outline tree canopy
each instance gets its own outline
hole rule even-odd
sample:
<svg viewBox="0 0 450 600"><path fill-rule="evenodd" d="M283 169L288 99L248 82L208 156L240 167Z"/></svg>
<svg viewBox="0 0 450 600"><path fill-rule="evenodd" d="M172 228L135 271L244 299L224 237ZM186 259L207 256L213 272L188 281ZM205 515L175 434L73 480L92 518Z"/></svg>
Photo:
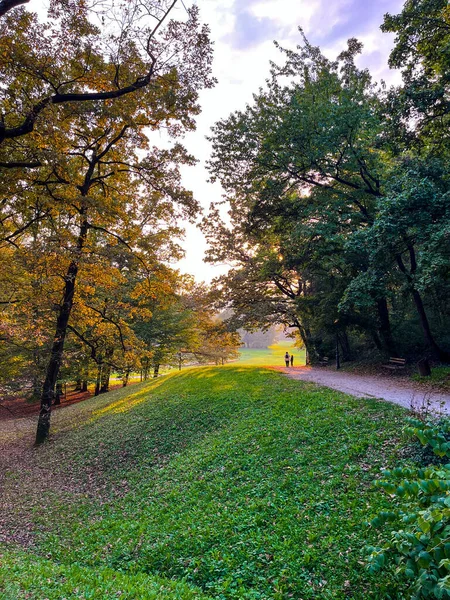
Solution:
<svg viewBox="0 0 450 600"><path fill-rule="evenodd" d="M420 357L429 353L438 361L449 362L448 341L441 326L450 316L438 290L448 299L450 267L449 258L448 146L445 135L438 134L446 114L447 81L446 53L437 57L436 48L449 48L448 9L445 2L407 2L401 16L386 16L384 29L399 33L390 59L393 66L403 65L404 85L387 90L374 84L368 70L358 68L355 61L363 46L355 39L349 39L347 48L331 61L304 37L296 51L280 48L285 62L272 66L266 88L255 94L253 103L213 126L210 168L212 178L221 181L229 207L229 224L224 222L218 209L213 209L203 225L210 242L209 260L233 262L234 268L220 281L234 311L260 324L279 323L295 325L312 357L327 355L336 338L346 356L351 356L349 334L356 344L392 356ZM431 104L431 90L440 91ZM434 16L423 17L431 7Z"/></svg>

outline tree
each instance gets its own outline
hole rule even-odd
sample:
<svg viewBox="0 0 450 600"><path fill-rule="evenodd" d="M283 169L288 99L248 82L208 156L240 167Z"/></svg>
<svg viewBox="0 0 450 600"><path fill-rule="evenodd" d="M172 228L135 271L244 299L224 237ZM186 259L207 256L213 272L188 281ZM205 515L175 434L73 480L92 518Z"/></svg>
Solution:
<svg viewBox="0 0 450 600"><path fill-rule="evenodd" d="M389 63L392 68L402 69L403 86L393 89L388 96L386 115L387 123L391 125L390 133L399 144L400 148L409 147L414 144L419 152L431 142L448 152L448 127L450 107L449 95L450 73L450 53L449 49L450 27L450 12L447 0L407 0L400 14L396 15L387 14L381 27L382 31L395 33L395 44L390 56Z"/></svg>
<svg viewBox="0 0 450 600"><path fill-rule="evenodd" d="M148 101L148 89L165 77L173 79L180 65L179 54L183 54L184 62L190 63L210 60L210 54L206 47L207 29L198 32L198 14L195 8L188 11L188 22L171 22L163 32L161 28L178 0L165 0L106 4L101 7L78 0L68 3L55 0L51 3L46 22L40 22L37 16L21 8L5 13L23 2L3 1L0 5L0 17L4 15L0 44L3 50L0 67L3 77L2 97L0 101L4 115L0 125L0 144L6 140L15 140L31 133L38 122L59 123L59 107L67 103L106 102L140 92L141 103ZM195 69L186 80L180 77L177 83L184 87L184 102L191 92L194 98L201 69ZM6 168L39 166L40 162L39 154L33 159L30 155L24 160L8 160L1 164ZM21 142L8 146L8 151L15 149L20 156Z"/></svg>
<svg viewBox="0 0 450 600"><path fill-rule="evenodd" d="M163 127L172 138L194 127L194 116L199 113L198 91L215 83L210 76L211 50L207 28L199 26L197 9L190 10L186 21L165 21L176 2L125 3L105 7L105 14L96 13L85 2L63 3L55 1L44 24L23 9L14 9L6 15L2 32L4 47L0 67L5 75L0 102L3 111L0 167L5 169L2 233L3 247L11 246L23 253L31 251L32 232L36 230L42 247L43 262L48 263L53 283L60 276L64 283L61 299L55 299L58 290L47 287L56 310L56 322L43 389L37 436L38 444L48 436L51 406L68 332L77 333L83 345L97 344L96 358L112 365L115 351L114 332L121 338L133 332L120 315L121 298L105 298L86 304L88 286L103 288L106 277L115 272L126 278L115 246L132 255L141 266L141 282L135 287L144 289L146 280L168 255L177 253L172 237L181 231L176 224L177 217L193 218L198 207L191 194L181 187L178 166L194 162L178 142L165 151L150 147L149 134ZM129 354L122 339L122 350L130 367ZM70 322L75 315L78 329ZM108 301L100 308L99 301Z"/></svg>
<svg viewBox="0 0 450 600"><path fill-rule="evenodd" d="M275 251L282 255L288 271L294 271L304 284L298 298L305 296L304 290L310 289L314 270L323 278L332 276L337 282L345 260L339 257L347 240L354 232L372 226L377 200L382 195L381 178L384 167L380 154L372 151L382 128L378 115L379 105L368 72L356 69L354 60L362 45L351 39L347 49L332 63L305 40L298 52L283 51L287 57L285 66L272 68L267 91L261 91L252 105L220 122L213 129L213 154L210 166L213 178L219 178L228 193L232 218L241 219L245 213L244 235L259 233L258 244L271 243L269 231L278 239ZM386 297L381 289L374 289L372 303L384 347L391 353L394 349ZM347 266L346 270L366 268L357 263ZM286 86L286 76L291 81ZM312 264L312 254L317 262Z"/></svg>
<svg viewBox="0 0 450 600"><path fill-rule="evenodd" d="M376 234L382 218L393 205L392 194L406 163L396 154L392 127L384 119L389 99L371 83L370 73L355 66L355 58L362 46L355 40L349 40L348 47L333 63L305 40L297 52L283 51L287 57L283 67L273 66L267 88L255 95L253 104L214 125L212 138L213 152L210 167L213 178L219 179L227 192L233 231L219 225L221 219L218 210L210 213L211 260L229 260L241 265L239 278L248 282L264 303L274 290L289 299L305 344L310 351L313 339L318 353L325 334L329 342L337 336L348 351L346 329L365 329L381 352L397 355L397 344L392 335L390 309L399 293L405 289L410 293L428 346L438 360L447 361L449 357L432 334L421 289L412 281L417 276L414 253L426 249L425 236L420 236L420 247L415 249L405 241L410 236L400 225L409 213L408 202L398 203L404 212L396 215L398 225L392 242ZM437 230L448 222L443 210L433 213ZM370 248L370 239L379 241L376 260ZM394 265L388 248L397 248ZM404 289L397 269L408 282ZM412 269L406 266L405 257L412 262ZM441 192L446 188L442 181L438 186ZM423 219L430 211L424 206Z"/></svg>
<svg viewBox="0 0 450 600"><path fill-rule="evenodd" d="M179 362L179 354L186 355L197 344L196 321L195 314L186 299L186 288L192 288L192 283L185 278L179 276L178 272L167 272L165 279L167 286L164 292L154 296L146 305L148 316L135 323L134 328L137 335L145 344L148 352L143 361L144 379L148 377L149 366L152 365L154 377L158 377L160 365L173 365Z"/></svg>
<svg viewBox="0 0 450 600"><path fill-rule="evenodd" d="M437 343L430 324L424 299L432 293L434 287L438 286L442 292L446 289L450 274L449 247L447 241L450 229L449 191L447 177L448 168L446 164L438 160L424 162L416 158L409 159L405 158L397 164L390 176L385 198L380 205L374 224L366 233L367 247L371 254L371 268L387 262L386 270L391 270L396 267L401 275L406 292L412 296L427 344L436 360L446 363L450 363L450 353L442 349Z"/></svg>

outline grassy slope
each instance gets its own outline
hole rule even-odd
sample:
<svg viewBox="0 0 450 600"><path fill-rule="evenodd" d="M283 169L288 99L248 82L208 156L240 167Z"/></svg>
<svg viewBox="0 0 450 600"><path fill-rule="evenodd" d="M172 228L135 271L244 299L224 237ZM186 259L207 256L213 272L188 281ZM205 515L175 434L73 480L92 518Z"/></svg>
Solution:
<svg viewBox="0 0 450 600"><path fill-rule="evenodd" d="M223 368L199 368L72 406L56 414L55 429L64 432L33 454L30 475L44 465L54 484L50 490L28 490L25 477L16 499L19 520L22 512L35 529L35 548L26 556L13 548L3 552L0 569L0 590L8 600L23 598L58 600L62 598L128 599L205 598L229 599L400 598L386 575L372 578L364 568L362 549L372 536L363 523L386 504L371 484L381 467L394 462L393 445L403 414L398 407L369 400L361 401L262 369L235 366ZM38 505L38 499L51 508L51 523ZM6 481L18 481L13 468Z"/></svg>
<svg viewBox="0 0 450 600"><path fill-rule="evenodd" d="M305 364L305 350L296 348L291 341L282 341L282 342L272 345L265 349L259 349L243 348L239 349L240 357L237 364L249 366L285 366L284 359L284 355L286 351L294 355L294 366L301 366Z"/></svg>

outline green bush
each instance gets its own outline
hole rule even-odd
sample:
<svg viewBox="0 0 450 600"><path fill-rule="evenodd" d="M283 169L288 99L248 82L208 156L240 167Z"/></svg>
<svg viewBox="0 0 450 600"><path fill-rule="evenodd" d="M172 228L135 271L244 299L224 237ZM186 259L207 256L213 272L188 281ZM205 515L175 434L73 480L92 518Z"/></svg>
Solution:
<svg viewBox="0 0 450 600"><path fill-rule="evenodd" d="M373 526L378 527L389 524L395 529L381 547L369 547L369 567L372 572L380 570L389 563L394 563L396 575L410 581L408 597L414 599L446 599L450 597L450 464L438 464L420 468L399 468L383 472L384 479L375 483L392 497L394 507L391 512L382 512L372 522ZM406 432L418 438L422 445L427 446L444 462L450 455L450 420L444 420L437 423L425 423L416 419L410 419Z"/></svg>

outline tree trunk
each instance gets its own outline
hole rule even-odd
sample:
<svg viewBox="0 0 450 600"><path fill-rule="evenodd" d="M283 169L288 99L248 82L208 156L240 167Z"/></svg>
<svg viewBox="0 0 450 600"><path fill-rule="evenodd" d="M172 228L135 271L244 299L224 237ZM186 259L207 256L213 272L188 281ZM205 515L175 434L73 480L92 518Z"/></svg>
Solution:
<svg viewBox="0 0 450 600"><path fill-rule="evenodd" d="M52 346L41 398L41 407L38 422L36 437L36 444L42 444L48 436L50 428L51 408L54 398L54 391L57 378L59 373L70 314L72 308L75 282L76 275L78 270L78 263L72 262L69 267L66 277L66 281L62 304L60 306L55 333Z"/></svg>
<svg viewBox="0 0 450 600"><path fill-rule="evenodd" d="M83 379L81 387L81 392L87 392L88 390L88 381Z"/></svg>
<svg viewBox="0 0 450 600"><path fill-rule="evenodd" d="M342 352L342 360L345 361L349 361L353 358L352 357L351 349L349 341L348 336L345 330L340 332L339 332L337 336Z"/></svg>
<svg viewBox="0 0 450 600"><path fill-rule="evenodd" d="M130 371L128 368L125 373L125 375L123 379L123 387L127 387L129 379Z"/></svg>
<svg viewBox="0 0 450 600"><path fill-rule="evenodd" d="M60 368L71 310L72 310L76 279L79 267L79 259L86 240L88 229L88 224L86 214L86 208L81 210L82 218L76 252L77 256L76 260L72 260L68 268L65 278L65 285L62 302L59 309L54 337L41 398L41 408L38 420L36 439L36 444L42 444L47 438L50 430L51 408L54 397L54 391Z"/></svg>
<svg viewBox="0 0 450 600"><path fill-rule="evenodd" d="M159 374L159 370L160 366L159 364L155 364L154 367L153 377L156 378L157 378Z"/></svg>
<svg viewBox="0 0 450 600"><path fill-rule="evenodd" d="M379 327L378 332L381 339L384 351L391 356L397 356L397 351L396 346L392 335L389 316L389 312L386 298L384 297L376 300L379 322Z"/></svg>
<svg viewBox="0 0 450 600"><path fill-rule="evenodd" d="M313 360L317 357L317 353L311 339L311 334L309 329L301 324L297 317L293 317L293 324L298 330L306 351L308 363L306 364L310 364L311 359Z"/></svg>
<svg viewBox="0 0 450 600"><path fill-rule="evenodd" d="M111 369L109 365L106 365L104 369L103 369L101 381L100 394L109 392L109 386Z"/></svg>
<svg viewBox="0 0 450 600"><path fill-rule="evenodd" d="M401 255L397 255L396 259L400 270L404 274L408 281L410 290L413 297L416 308L425 339L431 350L434 358L440 362L448 364L450 363L450 353L439 347L433 336L423 302L420 293L414 288L414 275L417 269L417 265L414 247L412 246L408 246L408 250L410 259L410 271L409 274L404 263Z"/></svg>
<svg viewBox="0 0 450 600"><path fill-rule="evenodd" d="M103 364L99 363L97 367L97 373L95 389L94 395L97 396L100 394L101 381L102 377L102 370Z"/></svg>
<svg viewBox="0 0 450 600"><path fill-rule="evenodd" d="M384 354L384 351L383 346L378 334L376 330L370 330L370 334L377 349L380 353L380 354Z"/></svg>
<svg viewBox="0 0 450 600"><path fill-rule="evenodd" d="M149 370L149 359L146 359L145 366L144 364L143 371L143 377L144 381L146 381L148 380Z"/></svg>
<svg viewBox="0 0 450 600"><path fill-rule="evenodd" d="M432 333L420 293L416 290L412 289L412 293L420 321L424 336L428 343L432 352L434 358L440 362L448 364L450 361L450 353L440 348L436 342Z"/></svg>
<svg viewBox="0 0 450 600"><path fill-rule="evenodd" d="M54 401L54 405L60 405L61 403L61 397L63 392L62 388L62 384L61 382L57 382L56 384Z"/></svg>
<svg viewBox="0 0 450 600"><path fill-rule="evenodd" d="M111 371L111 367L109 364L105 364L105 365L102 371L100 393L105 393L109 391L109 387ZM111 358L112 352L108 352L107 354L107 358Z"/></svg>

